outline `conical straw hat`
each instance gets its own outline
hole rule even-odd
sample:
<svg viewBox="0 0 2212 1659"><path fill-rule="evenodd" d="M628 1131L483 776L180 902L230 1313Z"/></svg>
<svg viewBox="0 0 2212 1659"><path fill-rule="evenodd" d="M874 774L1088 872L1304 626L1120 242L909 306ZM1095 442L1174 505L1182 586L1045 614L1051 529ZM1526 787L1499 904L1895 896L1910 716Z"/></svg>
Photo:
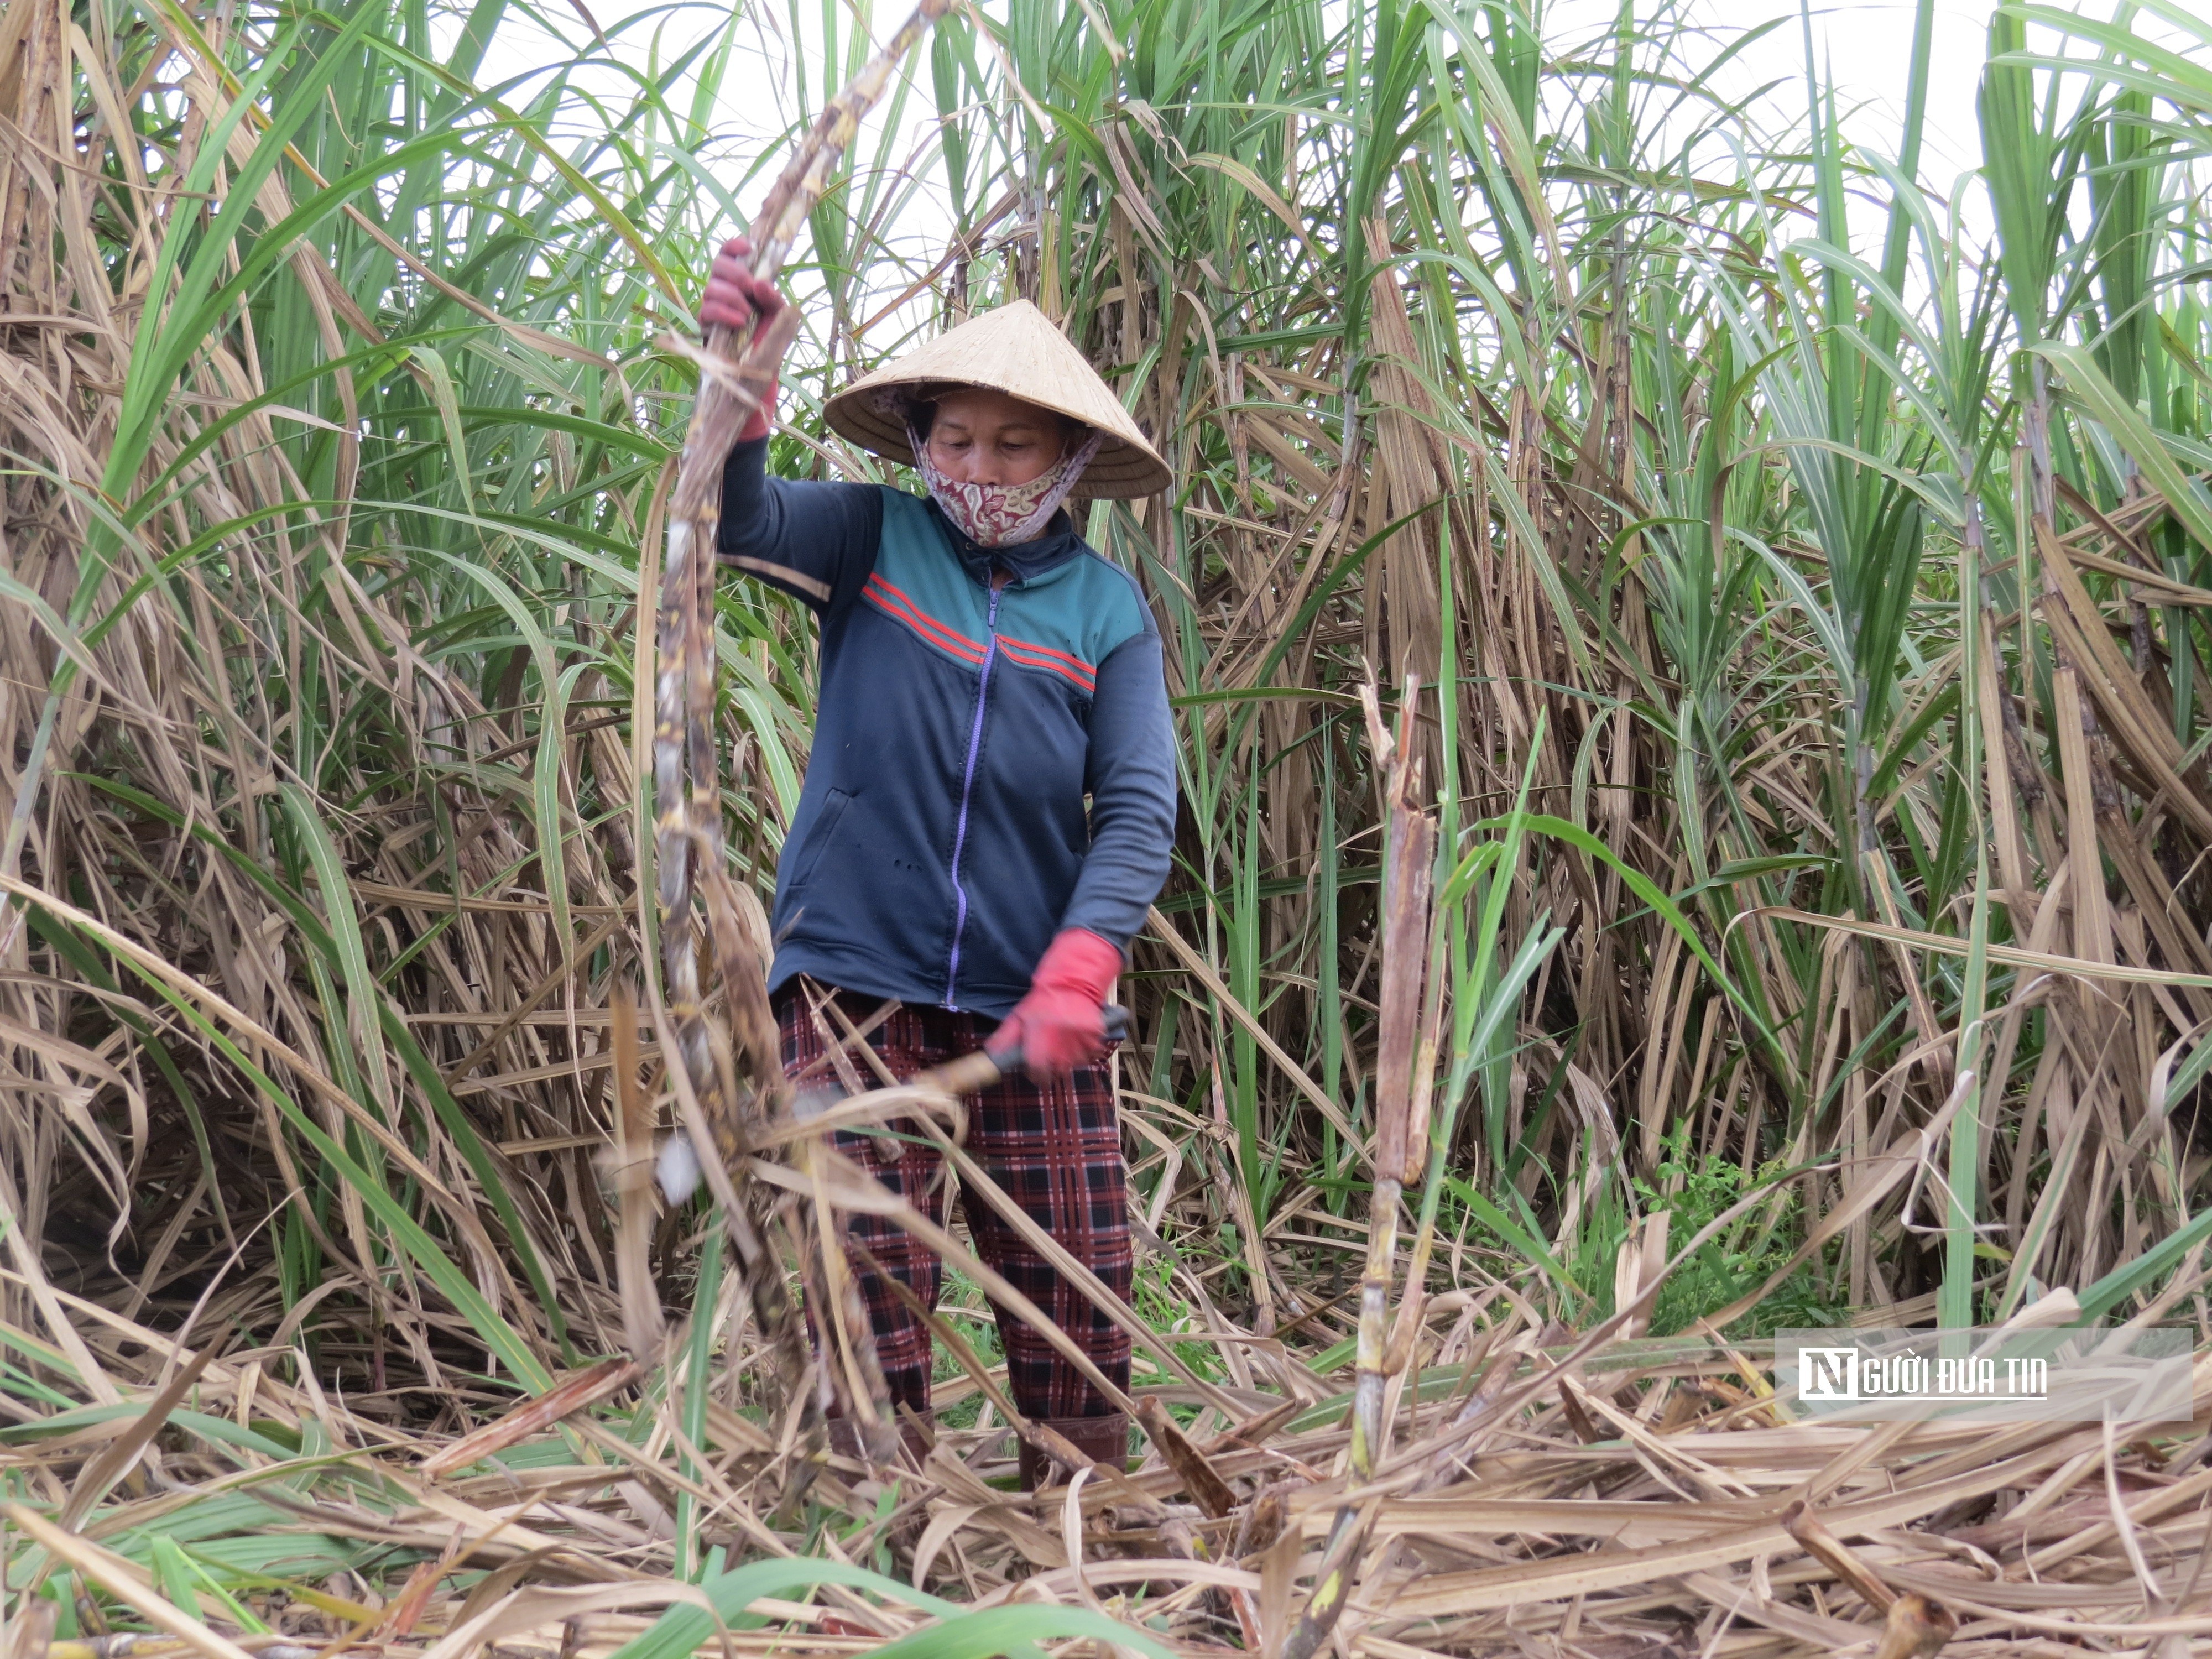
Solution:
<svg viewBox="0 0 2212 1659"><path fill-rule="evenodd" d="M960 386L999 390L1102 431L1105 440L1072 492L1079 497L1137 498L1167 489L1173 475L1111 392L1075 348L1033 303L1018 300L983 313L860 380L827 403L823 415L830 428L857 444L899 463L914 463L902 403Z"/></svg>

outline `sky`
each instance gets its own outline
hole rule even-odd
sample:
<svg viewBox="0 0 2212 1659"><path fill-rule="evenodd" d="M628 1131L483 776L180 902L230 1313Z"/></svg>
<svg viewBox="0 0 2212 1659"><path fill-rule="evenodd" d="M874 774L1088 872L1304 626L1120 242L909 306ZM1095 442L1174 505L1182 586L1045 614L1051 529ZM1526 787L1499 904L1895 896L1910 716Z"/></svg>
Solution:
<svg viewBox="0 0 2212 1659"><path fill-rule="evenodd" d="M1814 47L1833 76L1846 110L1855 106L1887 121L1893 133L1901 123L1913 10L1911 0L1832 0L1811 9ZM1978 154L1972 100L1990 7L1988 0L1937 0L1929 129L1930 161L1942 160L1954 171L1972 166ZM723 125L735 134L763 134L778 129L777 112L791 104L788 57L782 37L788 16L781 6L751 6L747 41L716 100ZM648 36L619 24L659 14L665 43L691 40L720 25L727 10L719 4L641 4L633 0L583 0L602 27L636 46L641 62ZM1742 89L1777 77L1802 81L1805 30L1794 18L1744 54L1733 75ZM1689 15L1721 40L1785 13L1788 0L1693 0ZM1547 34L1579 34L1609 24L1615 0L1549 0L1545 9ZM495 70L519 73L547 62L542 35L518 21L503 32ZM885 20L903 15L903 7L878 7ZM576 1L550 0L556 12L572 9Z"/></svg>
<svg viewBox="0 0 2212 1659"><path fill-rule="evenodd" d="M1893 153L1903 129L1915 7L1903 0L1874 0L1870 3L1815 6L1809 18L1813 50L1826 77L1832 80L1846 134ZM1977 167L1981 155L1974 100L1985 47L1990 0L1937 0L1922 174L1929 185L1947 192L1958 173ZM1729 70L1736 88L1745 92L1768 82L1780 82L1771 95L1790 116L1802 116L1807 28L1793 20L1753 44ZM1709 0L1693 9L1720 40L1771 18L1780 9L1772 0ZM1602 12L1609 8L1571 2L1547 9L1564 23L1578 11Z"/></svg>
<svg viewBox="0 0 2212 1659"><path fill-rule="evenodd" d="M1803 18L1790 13L1790 0L1680 0L1690 21L1711 33L1711 57L1747 30L1781 15L1788 20L1746 49L1717 78L1717 89L1740 98L1765 84L1765 125L1778 129L1803 119L1807 47L1835 90L1845 136L1893 156L1901 134L1914 15L1913 0L1814 0ZM1934 47L1920 178L1934 196L1947 200L1981 158L1975 100L1994 0L1935 0ZM709 102L714 130L737 155L784 130L798 103L785 29L796 14L809 32L818 31L823 7L811 0L741 0L746 6L739 46ZM586 37L574 16L587 8L628 60L641 67L656 52L662 61L725 24L726 5L695 0L535 0L579 40ZM512 11L481 81L529 71L568 55ZM1544 26L1547 40L1571 42L1607 28L1620 0L1545 0ZM950 224L930 223L933 204L919 199L901 216L901 240L936 249ZM912 152L923 136L930 98L917 96L895 153ZM1986 236L1989 219L1978 191L1969 191L1964 221L1970 245ZM1855 216L1855 240L1879 235L1882 216L1869 203ZM905 15L908 0L873 0L874 14L886 29ZM2076 0L2091 15L2109 15L2112 0ZM746 206L763 187L757 182L737 189ZM848 18L851 0L827 0Z"/></svg>
<svg viewBox="0 0 2212 1659"><path fill-rule="evenodd" d="M1832 0L1811 11L1812 48L1835 83L1847 131L1864 141L1893 148L1902 124L1913 13L1911 0ZM1940 191L1979 161L1974 100L1990 0L1936 0L1936 46L1923 176ZM741 44L713 100L717 130L740 143L781 131L796 100L786 34L791 13L783 4L749 4ZM720 4L616 0L543 0L553 15L580 33L568 15L580 3L620 44L618 50L642 66L657 35L662 56L719 27L728 14ZM1778 118L1802 112L1806 29L1794 18L1748 49L1727 72L1723 84L1739 94L1774 81ZM541 66L560 52L547 36L511 12L483 79L488 82ZM1784 10L1789 0L1691 0L1688 14L1721 43ZM1544 7L1547 37L1571 39L1604 28L1613 14L1616 0L1552 0ZM904 15L904 6L895 0L875 7L885 24Z"/></svg>

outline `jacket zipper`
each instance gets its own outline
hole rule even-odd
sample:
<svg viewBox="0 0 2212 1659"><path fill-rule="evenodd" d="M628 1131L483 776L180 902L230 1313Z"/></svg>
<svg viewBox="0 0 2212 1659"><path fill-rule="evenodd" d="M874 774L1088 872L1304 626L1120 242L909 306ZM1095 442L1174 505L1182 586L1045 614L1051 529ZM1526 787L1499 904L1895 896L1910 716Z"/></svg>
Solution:
<svg viewBox="0 0 2212 1659"><path fill-rule="evenodd" d="M980 750L990 674L996 650L995 623L1001 590L994 580L990 588L987 624L986 653L980 670L977 696L966 757L954 846L951 863L951 878L956 901L955 925L948 960L947 979L943 1007L954 1010L957 972L968 906L967 895L961 877L961 860L969 824L969 805Z"/></svg>

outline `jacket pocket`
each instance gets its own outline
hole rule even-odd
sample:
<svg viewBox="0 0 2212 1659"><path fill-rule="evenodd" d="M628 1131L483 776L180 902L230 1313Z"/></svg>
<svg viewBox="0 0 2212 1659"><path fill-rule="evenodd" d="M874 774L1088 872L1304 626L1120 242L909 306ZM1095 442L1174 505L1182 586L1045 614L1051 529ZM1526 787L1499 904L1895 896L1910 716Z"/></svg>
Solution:
<svg viewBox="0 0 2212 1659"><path fill-rule="evenodd" d="M850 793L833 788L826 793L821 808L799 849L785 890L796 891L809 883L827 847L853 798Z"/></svg>

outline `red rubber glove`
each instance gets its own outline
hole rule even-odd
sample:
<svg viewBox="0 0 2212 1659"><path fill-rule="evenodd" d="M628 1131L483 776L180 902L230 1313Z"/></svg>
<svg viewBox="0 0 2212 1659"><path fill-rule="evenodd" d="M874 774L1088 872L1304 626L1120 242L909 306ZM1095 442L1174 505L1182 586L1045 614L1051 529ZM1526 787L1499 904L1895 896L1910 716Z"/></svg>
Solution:
<svg viewBox="0 0 2212 1659"><path fill-rule="evenodd" d="M752 247L748 237L730 238L714 262L697 316L702 331L717 325L742 331L758 319L763 323L774 318L787 302L772 282L755 276L750 268ZM770 429L776 387L771 381L767 396L737 437L739 443L766 438Z"/></svg>
<svg viewBox="0 0 2212 1659"><path fill-rule="evenodd" d="M1109 1052L1103 1010L1123 964L1120 950L1107 939L1083 929L1071 928L1059 933L1036 966L1030 990L988 1041L986 1050L994 1054L1018 1055L1028 1073L1039 1083L1066 1076L1075 1066L1097 1063Z"/></svg>

